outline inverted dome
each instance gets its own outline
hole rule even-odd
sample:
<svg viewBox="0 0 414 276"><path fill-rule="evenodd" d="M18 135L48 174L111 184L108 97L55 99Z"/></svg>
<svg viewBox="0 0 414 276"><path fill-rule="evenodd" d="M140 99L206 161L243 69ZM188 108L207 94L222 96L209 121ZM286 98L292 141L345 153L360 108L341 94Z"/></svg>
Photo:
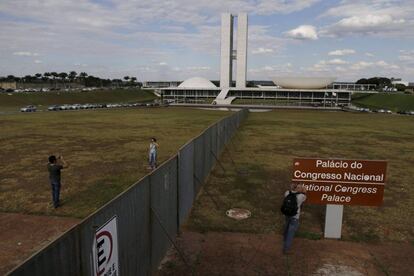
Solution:
<svg viewBox="0 0 414 276"><path fill-rule="evenodd" d="M192 77L194 78L190 78L181 83L178 87L181 88L217 88L212 82L204 78L198 77Z"/></svg>
<svg viewBox="0 0 414 276"><path fill-rule="evenodd" d="M280 86L284 88L301 89L319 89L324 88L328 85L332 83L336 78L334 77L276 77L272 79L275 84Z"/></svg>

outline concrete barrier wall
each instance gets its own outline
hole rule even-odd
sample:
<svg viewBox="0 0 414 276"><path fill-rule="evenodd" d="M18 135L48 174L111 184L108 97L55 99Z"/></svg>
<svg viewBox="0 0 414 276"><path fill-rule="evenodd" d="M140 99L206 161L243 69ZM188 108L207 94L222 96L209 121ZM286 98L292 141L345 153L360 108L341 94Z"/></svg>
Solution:
<svg viewBox="0 0 414 276"><path fill-rule="evenodd" d="M240 125L247 117L248 112L246 108L231 115L210 126L201 134L180 148L179 152L148 175L143 178L71 229L9 273L9 275L119 275L149 275L156 270L178 232L179 228L189 215L194 201L201 187L215 164L218 157L232 137ZM109 232L101 230L116 220L116 237L112 231L108 246L99 238L99 233ZM109 273L112 268L107 265L117 258L116 273Z"/></svg>

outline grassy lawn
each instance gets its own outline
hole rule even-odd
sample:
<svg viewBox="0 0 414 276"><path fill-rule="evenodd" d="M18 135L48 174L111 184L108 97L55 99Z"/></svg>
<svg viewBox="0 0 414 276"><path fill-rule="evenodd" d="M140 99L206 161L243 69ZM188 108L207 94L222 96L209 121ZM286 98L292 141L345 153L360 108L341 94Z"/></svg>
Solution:
<svg viewBox="0 0 414 276"><path fill-rule="evenodd" d="M403 111L414 110L414 95L410 94L393 94L387 93L369 94L359 93L353 95L352 103L358 106L365 107L372 109L389 109L395 111Z"/></svg>
<svg viewBox="0 0 414 276"><path fill-rule="evenodd" d="M338 112L295 111L275 111L266 113L250 113L246 122L237 133L229 147L231 153L225 150L221 159L225 172L220 166L216 166L193 208L192 214L187 226L192 230L203 231L230 231L260 233L282 233L283 219L280 209L284 191L288 189L291 177L292 161L293 157L307 157L388 160L388 173L383 204L379 207L345 206L342 234L344 239L351 240L378 241L386 240L393 241L414 241L414 186L412 185L414 172L414 144L413 140L414 126L413 118L404 116L392 116L380 114L357 114ZM319 239L323 234L325 207L321 205L305 205L298 235L312 239ZM226 217L225 213L227 209L233 207L246 208L252 211L252 217L244 221L236 221Z"/></svg>
<svg viewBox="0 0 414 276"><path fill-rule="evenodd" d="M1 154L0 165L0 211L25 213L82 217L86 216L132 184L147 173L147 150L151 137L156 137L160 145L159 154L159 164L170 157L188 140L198 134L210 124L229 114L228 112L173 108L128 109L21 114L0 116L0 150ZM71 166L62 172L62 191L63 207L56 210L51 208L51 195L46 166L49 154L62 154Z"/></svg>
<svg viewBox="0 0 414 276"><path fill-rule="evenodd" d="M28 105L37 105L39 110L46 110L49 105L59 104L92 103L108 103L131 102L151 101L157 97L154 94L148 91L136 89L130 90L117 89L113 90L101 90L82 92L48 92L14 93L10 95L3 93L0 94L0 111L17 111L22 107Z"/></svg>

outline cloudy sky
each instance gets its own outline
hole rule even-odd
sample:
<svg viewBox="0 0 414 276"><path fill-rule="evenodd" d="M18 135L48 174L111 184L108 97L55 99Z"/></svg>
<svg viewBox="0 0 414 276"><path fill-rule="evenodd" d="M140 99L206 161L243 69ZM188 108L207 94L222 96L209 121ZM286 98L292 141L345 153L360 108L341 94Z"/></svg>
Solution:
<svg viewBox="0 0 414 276"><path fill-rule="evenodd" d="M13 74L19 76L48 71L84 71L98 76L113 78L128 75L137 76L139 80L180 80L194 76L219 79L220 39L220 13L225 12L248 12L249 18L248 79L269 79L273 76L299 75L336 76L340 80L356 80L362 77L380 76L400 77L408 81L414 81L414 0L262 0L53 0L0 0L0 75Z"/></svg>

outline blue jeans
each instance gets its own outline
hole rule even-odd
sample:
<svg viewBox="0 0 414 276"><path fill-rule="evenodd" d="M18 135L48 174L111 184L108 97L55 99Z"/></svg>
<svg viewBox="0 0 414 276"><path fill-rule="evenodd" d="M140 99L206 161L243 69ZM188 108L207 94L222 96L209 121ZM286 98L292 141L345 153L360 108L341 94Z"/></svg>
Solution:
<svg viewBox="0 0 414 276"><path fill-rule="evenodd" d="M55 208L58 207L60 199L60 191L61 185L59 181L51 180L52 192L52 196L53 204Z"/></svg>
<svg viewBox="0 0 414 276"><path fill-rule="evenodd" d="M153 169L157 168L156 167L156 162L157 154L154 150L154 152L150 152L149 157L149 166Z"/></svg>
<svg viewBox="0 0 414 276"><path fill-rule="evenodd" d="M291 217L285 216L285 225L283 237L283 251L285 252L289 250L292 244L295 233L297 231L299 224L299 220L293 217Z"/></svg>

